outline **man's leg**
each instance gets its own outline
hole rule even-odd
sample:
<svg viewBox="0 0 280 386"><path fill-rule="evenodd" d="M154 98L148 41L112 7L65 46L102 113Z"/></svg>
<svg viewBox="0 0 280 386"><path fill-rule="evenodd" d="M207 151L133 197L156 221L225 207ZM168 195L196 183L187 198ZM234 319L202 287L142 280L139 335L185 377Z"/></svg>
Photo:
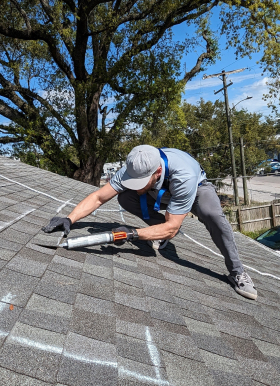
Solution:
<svg viewBox="0 0 280 386"><path fill-rule="evenodd" d="M198 188L197 195L191 211L198 216L199 220L204 223L211 235L212 239L225 258L225 263L227 268L230 273L228 276L229 281L233 284L236 292L245 297L256 300L257 296L257 291L249 275L244 270L242 264L239 259L238 253L232 229L225 217L221 208L219 199L216 193L214 186L210 183L206 183Z"/></svg>
<svg viewBox="0 0 280 386"><path fill-rule="evenodd" d="M234 276L242 274L244 270L241 262L238 253L232 229L225 216L222 210L219 199L216 193L215 188L210 182L206 184L198 187L197 195L194 203L191 212L197 216L199 220L205 225L211 236L215 244L219 249L224 257L226 266L230 274Z"/></svg>
<svg viewBox="0 0 280 386"><path fill-rule="evenodd" d="M150 219L148 220L144 220L142 214L140 203L140 197L136 191L130 190L126 190L119 194L118 197L119 204L127 211L132 214L140 218L150 226L160 224L165 222L165 216L161 213L158 212L153 209L154 208L155 200L148 194L146 195L148 208ZM161 203L161 209L166 209L167 205Z"/></svg>

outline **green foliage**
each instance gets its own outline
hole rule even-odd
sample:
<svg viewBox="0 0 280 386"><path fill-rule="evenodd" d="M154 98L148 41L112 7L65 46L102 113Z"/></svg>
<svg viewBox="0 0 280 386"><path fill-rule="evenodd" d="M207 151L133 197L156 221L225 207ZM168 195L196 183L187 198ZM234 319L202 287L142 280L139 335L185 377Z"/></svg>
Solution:
<svg viewBox="0 0 280 386"><path fill-rule="evenodd" d="M260 63L263 69L263 73L271 77L268 83L270 87L270 91L265 97L276 112L279 108L280 96L279 79L280 81L280 47L279 43L280 33L280 2L275 0L242 1L238 0L229 2L229 7L223 7L221 18L223 25L222 32L226 34L228 45L236 48L236 57L244 57L256 52L261 52L261 56Z"/></svg>
<svg viewBox="0 0 280 386"><path fill-rule="evenodd" d="M208 178L221 178L232 174L228 130L226 120L226 116L224 103L219 101L214 103L201 99L197 105L192 105L187 103L183 103L182 108L184 112L187 123L187 136L191 148L191 152L201 164L207 173ZM275 147L275 137L277 130L276 125L268 117L264 121L261 114L251 113L245 110L237 111L232 109L231 114L232 128L237 174L242 176L240 153L239 138L243 136L246 171L246 175L252 175L260 162L267 158L267 152Z"/></svg>
<svg viewBox="0 0 280 386"><path fill-rule="evenodd" d="M104 162L125 156L133 143L144 141L160 146L175 146L187 151L190 147L190 138L185 136L185 118L180 109L175 107L187 82L219 57L218 31L212 31L209 25L210 12L215 6L221 13L223 33L227 33L229 44L234 44L241 56L259 49L265 49L263 59L266 70L277 74L277 67L273 63L279 56L277 47L279 10L278 1L231 1L213 2L181 0L117 0L113 1L63 0L50 1L32 0L1 0L0 5L0 114L11 122L8 126L0 125L0 143L10 146L13 142L19 146L22 157L27 162L37 162L32 149L39 149L40 158L39 167L43 166L77 179L98 185ZM192 33L183 43L172 42L172 27L184 22ZM189 71L182 75L179 64L182 55L196 49L199 57ZM221 167L219 158L205 159L210 174L215 174ZM207 130L207 121L203 122L203 130ZM223 132L219 141L223 141ZM245 30L245 38L241 37Z"/></svg>
<svg viewBox="0 0 280 386"><path fill-rule="evenodd" d="M248 237L253 238L251 239L255 239L262 234L268 230L269 229L265 228L264 229L256 231L244 231L240 232L242 233Z"/></svg>

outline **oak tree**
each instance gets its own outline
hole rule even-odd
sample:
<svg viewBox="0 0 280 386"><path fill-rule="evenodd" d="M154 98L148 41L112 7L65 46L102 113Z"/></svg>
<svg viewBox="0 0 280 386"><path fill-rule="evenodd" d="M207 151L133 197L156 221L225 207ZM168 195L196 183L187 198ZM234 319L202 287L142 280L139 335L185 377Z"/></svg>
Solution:
<svg viewBox="0 0 280 386"><path fill-rule="evenodd" d="M8 119L9 123L0 125L0 143L26 147L31 153L33 148L43 157L45 165L53 170L98 186L104 162L111 156L118 154L119 144L127 130L147 126L161 118L167 108L181 92L185 84L202 69L202 65L214 61L218 51L217 42L205 19L214 7L220 11L225 30L234 38L237 32L230 29L231 13L238 11L243 12L244 28L249 27L263 9L263 5L272 12L258 19L258 28L265 30L268 17L273 23L277 13L274 9L276 1L239 1L139 0L1 0L0 7L0 115ZM191 50L203 42L205 48L198 56L196 63L189 63L187 72L181 75L180 60L182 53ZM172 42L172 27L185 22L193 35L186 37L184 44ZM266 46L266 40L260 43Z"/></svg>

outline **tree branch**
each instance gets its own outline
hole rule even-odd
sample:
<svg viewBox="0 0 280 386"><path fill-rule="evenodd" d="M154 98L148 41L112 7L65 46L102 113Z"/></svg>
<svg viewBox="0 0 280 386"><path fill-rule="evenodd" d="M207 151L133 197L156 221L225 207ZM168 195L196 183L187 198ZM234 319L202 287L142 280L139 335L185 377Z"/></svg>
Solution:
<svg viewBox="0 0 280 386"><path fill-rule="evenodd" d="M58 49L55 39L50 35L48 33L46 29L42 25L41 28L35 30L31 30L31 32L27 31L18 30L14 28L7 27L2 23L0 21L0 34L3 34L4 36L24 40L40 40L46 42L49 48L51 54L54 60L58 66L72 83L75 79L70 66L64 60Z"/></svg>
<svg viewBox="0 0 280 386"><path fill-rule="evenodd" d="M0 138L0 143L4 144L13 143L23 142L24 141L24 137L15 137L3 136L1 137Z"/></svg>
<svg viewBox="0 0 280 386"><path fill-rule="evenodd" d="M199 6L196 1L192 3L179 8L177 8L173 11L167 16L165 21L169 20L169 24L166 29L179 24L187 20L192 20L199 17L204 14L208 12L215 6L218 4L218 0L214 0L208 7L204 3L208 4L208 1L203 0L201 5L205 5L199 12L191 14L191 11ZM143 12L138 12L132 13L120 19L113 29L115 30L121 25L128 22L135 21L139 21L144 19L155 11L156 12L158 7L164 0L160 0L152 5L152 7ZM153 31L155 27L155 24L161 20L160 18L156 17L151 22L151 26L152 26L149 30L145 30L144 33L148 33ZM108 30L107 25L105 28L92 32L87 35L91 36L96 35L103 32ZM175 20L173 19L182 14L186 14L185 16L179 19ZM122 12L123 15L130 11L127 6L124 13ZM137 1L131 1L132 5ZM157 27L160 28L160 26Z"/></svg>
<svg viewBox="0 0 280 386"><path fill-rule="evenodd" d="M29 89L19 86L16 87L10 84L8 84L8 89L4 89L0 90L0 95L5 96L3 97L8 97L11 92L21 101L21 99L17 96L16 92L20 93L21 95L31 97L32 99L36 99L38 101L45 107L46 107L53 116L62 125L69 135L73 143L73 144L77 143L77 139L72 129L65 121L58 112L54 109L52 105L43 98L38 95L38 94L34 92ZM1 74L0 75L0 84L1 82L1 78L3 78ZM28 106L26 106L27 112L29 112L28 110ZM10 82L5 81L8 83Z"/></svg>
<svg viewBox="0 0 280 386"><path fill-rule="evenodd" d="M13 71L14 73L14 80L16 84L19 84L19 76L15 74L15 69L13 65L16 61L11 59L9 56L8 51L7 53L5 47L3 47L4 50L7 57L9 61L10 62L3 61L5 60L0 59L0 65L4 66L2 67L7 67Z"/></svg>
<svg viewBox="0 0 280 386"><path fill-rule="evenodd" d="M116 0L116 1L115 5L113 9L115 12L118 11L120 5L122 0Z"/></svg>
<svg viewBox="0 0 280 386"><path fill-rule="evenodd" d="M71 56L72 55L74 48L71 39L67 38L65 38L65 36L62 32L62 28L60 27L64 27L70 23L71 22L67 19L66 18L66 22L62 23L63 24L58 23L58 32L66 47ZM42 7L48 17L51 22L56 22L55 17L53 13L52 7L49 4L49 0L40 0ZM75 4L74 6L74 12L75 10Z"/></svg>
<svg viewBox="0 0 280 386"><path fill-rule="evenodd" d="M24 115L6 104L3 100L0 99L0 115L2 115L8 119L17 123L21 125L23 121L25 121L26 120Z"/></svg>
<svg viewBox="0 0 280 386"><path fill-rule="evenodd" d="M201 67L202 64L205 59L210 59L213 54L210 40L209 39L207 36L206 31L204 31L202 35L204 40L206 41L206 52L203 53L199 56L195 65L190 71L185 73L183 80L182 79L183 84L186 84L194 75L200 71Z"/></svg>
<svg viewBox="0 0 280 386"><path fill-rule="evenodd" d="M125 17L121 18L115 25L110 28L106 26L102 29L94 31L95 32L88 33L88 36L93 36L109 30L112 32L112 31L116 31L118 27L127 22L132 21L137 21L142 20L148 15L152 13L164 0L159 0L159 1L152 5L152 7L148 9L144 12L130 14ZM137 1L138 0L132 0L127 3L125 7L118 11L118 10L115 11L115 15L111 18L115 17L124 15L128 13L133 6Z"/></svg>
<svg viewBox="0 0 280 386"><path fill-rule="evenodd" d="M22 88L18 88L18 92L28 95L33 98L37 100L45 107L46 107L53 116L64 128L67 131L74 145L78 143L78 141L71 127L63 120L61 116L53 107L53 106L44 99L37 94L28 89L21 87Z"/></svg>
<svg viewBox="0 0 280 386"><path fill-rule="evenodd" d="M118 116L108 134L110 138L116 134L117 134L119 124L120 126L122 125L122 121L128 116L129 112L131 112L139 100L139 95L137 95L135 94L130 100L126 107L125 108Z"/></svg>
<svg viewBox="0 0 280 386"><path fill-rule="evenodd" d="M25 113L28 114L29 112L28 104L22 101L22 99L14 92L12 84L3 77L1 73L0 74L0 84L2 85L3 89L0 89L0 95L5 97L9 99L21 110Z"/></svg>
<svg viewBox="0 0 280 386"><path fill-rule="evenodd" d="M63 0L64 3L67 4L72 12L72 13L76 13L77 12L77 8L76 7L74 1L70 0Z"/></svg>
<svg viewBox="0 0 280 386"><path fill-rule="evenodd" d="M108 3L108 0L88 0L85 2L81 2L80 8L82 6L83 6L85 10L86 13L88 14L97 6L103 3Z"/></svg>
<svg viewBox="0 0 280 386"><path fill-rule="evenodd" d="M17 2L16 0L11 0L11 1L15 6L18 10L24 19L26 24L27 30L30 34L31 30L31 27L30 22L25 11L23 10Z"/></svg>
<svg viewBox="0 0 280 386"><path fill-rule="evenodd" d="M191 18L190 15L176 21L173 20L177 15L187 11L189 9L189 5L180 8L180 13L177 9L169 14L166 18L163 24L157 27L157 31L151 39L146 42L144 42L137 44L144 35L154 31L155 29L155 25L158 21L158 19L154 19L151 23L151 27L145 29L139 30L135 36L133 45L126 51L115 65L111 69L109 74L109 78L112 77L116 69L120 66L122 61L125 62L127 58L138 54L152 47L157 44L160 39L164 34L167 29L182 22L183 21ZM218 0L214 0L209 6L200 11L200 15L207 12L215 6L218 2ZM203 0L202 4L206 1ZM155 4L159 4L158 2Z"/></svg>

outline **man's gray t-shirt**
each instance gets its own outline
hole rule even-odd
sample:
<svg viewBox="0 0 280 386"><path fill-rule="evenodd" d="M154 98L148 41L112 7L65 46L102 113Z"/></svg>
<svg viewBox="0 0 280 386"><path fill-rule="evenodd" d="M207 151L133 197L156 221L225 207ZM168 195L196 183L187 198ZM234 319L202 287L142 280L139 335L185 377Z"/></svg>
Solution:
<svg viewBox="0 0 280 386"><path fill-rule="evenodd" d="M169 192L165 192L161 200L162 203L168 204L167 209L166 210L171 214L186 214L190 211L195 199L198 185L202 180L206 179L206 175L204 171L202 171L198 162L187 153L177 149L169 148L163 148L162 150L166 155L168 160L169 176ZM114 175L110 181L111 186L119 193L128 189L121 184L122 176L126 170L126 166L124 166ZM160 180L157 182L152 191L147 192L156 200L158 193L161 188L164 181L165 171L165 165L163 159L161 159L162 173Z"/></svg>

